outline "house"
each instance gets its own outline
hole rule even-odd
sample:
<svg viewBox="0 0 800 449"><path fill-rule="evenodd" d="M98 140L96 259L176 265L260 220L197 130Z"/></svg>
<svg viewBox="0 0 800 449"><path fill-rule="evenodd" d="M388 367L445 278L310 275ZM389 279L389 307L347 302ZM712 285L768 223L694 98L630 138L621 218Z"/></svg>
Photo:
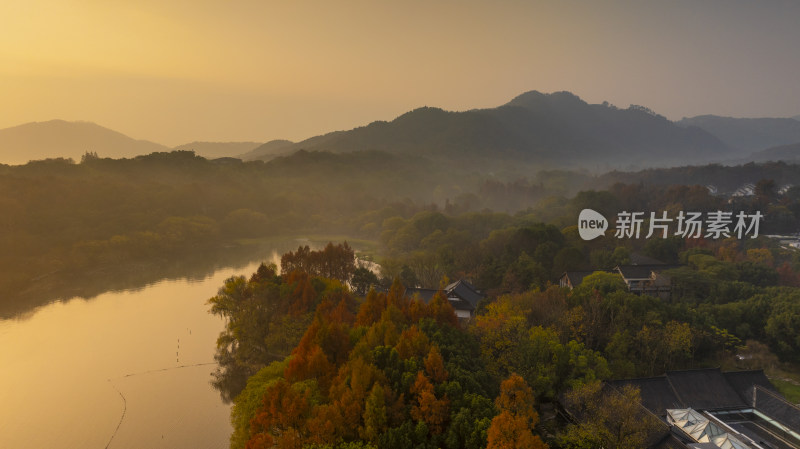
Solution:
<svg viewBox="0 0 800 449"><path fill-rule="evenodd" d="M442 289L451 305L452 305L459 320L467 321L474 317L478 304L485 296L469 282L465 280L459 280L448 285ZM438 289L416 288L407 288L405 295L416 298L425 302L429 302L439 290Z"/></svg>
<svg viewBox="0 0 800 449"><path fill-rule="evenodd" d="M654 264L652 265L622 265L615 267L613 271L620 274L628 289L631 293L648 295L657 297L667 300L671 298L671 281L668 275L664 274L665 271L679 267L676 265Z"/></svg>
<svg viewBox="0 0 800 449"><path fill-rule="evenodd" d="M667 300L671 298L671 280L664 272L670 269L677 268L679 265L653 264L645 265L621 265L614 268L612 272L620 275L622 279L631 293L640 294L644 294L661 298ZM597 271L565 271L559 279L559 286L565 288L573 289L582 283L584 278Z"/></svg>
<svg viewBox="0 0 800 449"><path fill-rule="evenodd" d="M606 385L613 391L625 385L639 387L642 406L668 426L670 431L670 438L677 439L683 447L695 448L758 449L776 448L783 449L800 449L800 409L782 397L761 370L729 372L723 372L719 368L671 371L657 377L609 381Z"/></svg>
<svg viewBox="0 0 800 449"><path fill-rule="evenodd" d="M563 288L569 288L570 290L578 286L583 280L587 276L595 272L593 271L567 271L562 274L559 280L559 286Z"/></svg>

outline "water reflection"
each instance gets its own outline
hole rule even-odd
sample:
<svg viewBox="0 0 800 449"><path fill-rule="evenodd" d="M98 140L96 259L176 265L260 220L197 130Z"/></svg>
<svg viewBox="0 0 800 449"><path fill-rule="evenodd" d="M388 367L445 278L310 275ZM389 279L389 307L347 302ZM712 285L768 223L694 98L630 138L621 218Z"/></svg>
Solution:
<svg viewBox="0 0 800 449"><path fill-rule="evenodd" d="M47 447L103 448L110 443L109 448L206 448L227 447L230 434L230 406L223 403L209 382L215 367L213 356L217 337L225 324L220 319L208 313L207 299L214 295L225 279L233 275L252 273L262 260L277 257L276 250L262 251L258 256L256 251L223 258L210 263L198 260L160 270L144 271L103 279L92 285L71 287L94 297L90 300L51 301L66 295L54 292L29 302L35 304L51 303L12 319L0 319L0 411L0 447L30 448ZM176 274L187 278L176 280L161 280ZM129 290L102 293L103 288L112 288ZM227 263L235 267L218 269Z"/></svg>
<svg viewBox="0 0 800 449"><path fill-rule="evenodd" d="M278 242L270 242L258 245L230 246L207 252L200 252L190 257L183 257L179 259L154 261L147 264L132 264L108 265L96 268L90 272L70 273L55 273L38 278L36 282L31 282L29 288L21 292L0 292L0 319L8 318L27 319L37 307L57 301L72 299L91 299L105 292L114 291L126 291L139 292L156 282L172 279L185 279L190 283L203 282L213 273L224 268L242 268L268 255L272 261L278 255L297 248L297 240L292 239Z"/></svg>

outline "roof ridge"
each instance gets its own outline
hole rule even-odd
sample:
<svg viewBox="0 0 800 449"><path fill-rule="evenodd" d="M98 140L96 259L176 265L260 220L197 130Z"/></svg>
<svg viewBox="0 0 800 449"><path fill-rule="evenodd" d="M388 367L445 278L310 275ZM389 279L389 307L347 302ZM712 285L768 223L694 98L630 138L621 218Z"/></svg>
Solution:
<svg viewBox="0 0 800 449"><path fill-rule="evenodd" d="M753 387L754 391L762 390L769 395L778 400L784 403L794 409L800 412L800 407L793 403L789 401L785 398L774 392L758 384L754 384ZM755 397L753 407L755 407Z"/></svg>
<svg viewBox="0 0 800 449"><path fill-rule="evenodd" d="M686 405L686 404L685 400L679 395L677 390L670 379L669 375L669 371L663 375L666 379L667 383L677 399L680 401L681 405L685 408L691 408Z"/></svg>

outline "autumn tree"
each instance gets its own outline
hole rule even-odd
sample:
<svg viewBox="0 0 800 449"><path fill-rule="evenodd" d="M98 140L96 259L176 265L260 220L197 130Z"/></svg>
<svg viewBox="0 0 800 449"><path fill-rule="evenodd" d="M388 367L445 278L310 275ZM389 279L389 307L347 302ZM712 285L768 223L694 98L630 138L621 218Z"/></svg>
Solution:
<svg viewBox="0 0 800 449"><path fill-rule="evenodd" d="M437 398L433 386L426 376L420 371L417 375L414 384L410 390L415 399L414 404L411 410L411 415L415 420L424 422L433 434L440 434L444 431L445 425L449 415L449 401L446 396L441 399Z"/></svg>
<svg viewBox="0 0 800 449"><path fill-rule="evenodd" d="M310 397L310 390L299 391L287 382L281 379L271 385L266 389L263 401L263 405L251 422L251 437L247 444L245 449L264 449L276 447L301 449L307 432L305 424L311 410Z"/></svg>
<svg viewBox="0 0 800 449"><path fill-rule="evenodd" d="M488 431L488 442L487 449L538 448L544 449L548 446L537 436L533 434L533 430L538 421L538 415L534 409L534 399L533 392L521 376L514 374L502 382L500 394L494 403L500 412L492 421Z"/></svg>
<svg viewBox="0 0 800 449"><path fill-rule="evenodd" d="M440 383L446 381L448 377L448 374L444 366L443 359L437 347L432 346L424 362L425 370L429 377L436 383Z"/></svg>
<svg viewBox="0 0 800 449"><path fill-rule="evenodd" d="M332 279L336 279L343 283L349 282L356 268L354 250L346 243L334 245L330 241L324 249L316 251L311 250L308 245L298 247L297 252L288 252L281 257L281 272L303 271L313 276L320 276Z"/></svg>
<svg viewBox="0 0 800 449"><path fill-rule="evenodd" d="M454 326L458 326L458 319L456 316L454 308L443 291L439 290L434 296L428 305L429 312L429 316L441 324L444 324Z"/></svg>
<svg viewBox="0 0 800 449"><path fill-rule="evenodd" d="M573 448L602 447L622 449L637 449L648 446L648 440L659 433L668 431L663 423L641 406L639 388L629 385L616 389L609 387L604 388L602 382L593 382L582 386L568 393L565 398L565 407L577 419L577 423L569 425L564 433L559 436L559 444L565 448Z"/></svg>
<svg viewBox="0 0 800 449"><path fill-rule="evenodd" d="M478 338L480 342L481 355L489 372L498 378L502 378L513 372L520 363L517 348L527 335L525 312L512 302L509 297L503 297L488 305L485 313L477 316L473 322L471 330Z"/></svg>
<svg viewBox="0 0 800 449"><path fill-rule="evenodd" d="M370 290L364 301L359 308L356 318L357 325L363 326L367 326L379 320L387 302L386 294L377 292L374 290Z"/></svg>
<svg viewBox="0 0 800 449"><path fill-rule="evenodd" d="M420 330L418 326L412 325L401 333L400 338L395 348L398 352L401 359L406 359L414 357L422 358L430 351L430 341L426 334Z"/></svg>
<svg viewBox="0 0 800 449"><path fill-rule="evenodd" d="M274 362L261 370L247 380L247 386L235 399L231 412L231 421L233 425L233 432L230 439L230 449L243 449L250 438L250 422L257 412L263 405L263 400L267 388L281 378L286 367L288 360Z"/></svg>

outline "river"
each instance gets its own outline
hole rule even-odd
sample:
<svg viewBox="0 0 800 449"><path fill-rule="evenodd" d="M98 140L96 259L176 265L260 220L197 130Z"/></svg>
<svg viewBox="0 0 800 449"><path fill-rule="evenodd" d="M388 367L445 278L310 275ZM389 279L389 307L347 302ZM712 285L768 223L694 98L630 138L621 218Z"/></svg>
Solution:
<svg viewBox="0 0 800 449"><path fill-rule="evenodd" d="M207 299L213 296L226 278L241 274L249 276L263 259L275 261L278 252L270 250L237 266L218 269L204 276L161 281L135 289L103 293L89 300L76 298L44 305L19 317L0 320L0 448L201 448L226 448L231 431L229 404L225 404L209 382L216 365L213 358L216 339L225 324L221 319L208 313Z"/></svg>

